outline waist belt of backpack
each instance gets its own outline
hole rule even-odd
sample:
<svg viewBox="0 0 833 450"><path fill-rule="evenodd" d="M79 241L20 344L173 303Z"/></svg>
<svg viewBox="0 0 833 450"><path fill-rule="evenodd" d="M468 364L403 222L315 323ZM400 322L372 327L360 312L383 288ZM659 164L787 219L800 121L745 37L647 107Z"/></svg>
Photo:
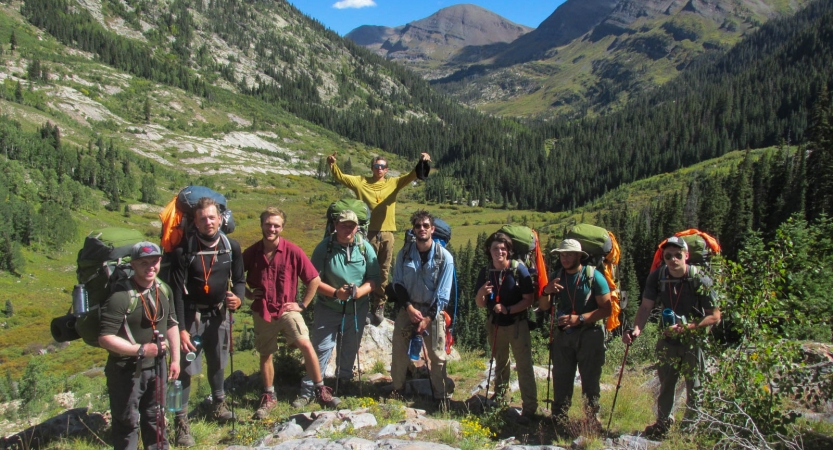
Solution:
<svg viewBox="0 0 833 450"><path fill-rule="evenodd" d="M213 312L220 312L224 304L222 302L214 305L204 305L196 304L192 303L188 304L188 308L193 311L198 311L202 314L206 316L211 316Z"/></svg>

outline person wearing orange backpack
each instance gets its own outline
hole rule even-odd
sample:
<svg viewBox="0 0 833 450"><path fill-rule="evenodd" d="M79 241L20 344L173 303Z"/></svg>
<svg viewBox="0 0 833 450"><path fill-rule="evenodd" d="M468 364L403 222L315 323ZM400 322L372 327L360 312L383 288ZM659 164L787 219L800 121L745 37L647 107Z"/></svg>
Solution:
<svg viewBox="0 0 833 450"><path fill-rule="evenodd" d="M604 332L602 321L612 313L610 287L601 271L583 265L581 260L589 255L583 251L580 241L565 238L551 253L558 254L562 269L551 275L550 281L542 292L548 296L539 298L539 309L550 310L550 295L555 307L558 329L553 339L552 347L554 399L552 413L557 423L562 426L566 424L568 411L571 406L576 369L580 371L583 397L585 401L585 414L597 430L602 431L601 423L595 415L599 412L600 380L605 360Z"/></svg>
<svg viewBox="0 0 833 450"><path fill-rule="evenodd" d="M674 421L672 414L674 409L676 385L681 375L685 376L687 395L686 419L691 419L694 413L697 391L700 387L699 373L703 370L703 357L700 343L700 332L720 322L721 314L716 304L716 297L710 277L697 274L698 267L688 264L689 251L688 246L681 237L671 236L661 247L664 264L650 273L647 279L641 305L635 318L633 330L623 334L622 341L628 346L640 335L656 303L660 302L663 309L661 324L663 337L657 341L656 352L659 362L657 367L660 384L660 390L657 400L657 421L643 431L648 438L660 438L666 435Z"/></svg>

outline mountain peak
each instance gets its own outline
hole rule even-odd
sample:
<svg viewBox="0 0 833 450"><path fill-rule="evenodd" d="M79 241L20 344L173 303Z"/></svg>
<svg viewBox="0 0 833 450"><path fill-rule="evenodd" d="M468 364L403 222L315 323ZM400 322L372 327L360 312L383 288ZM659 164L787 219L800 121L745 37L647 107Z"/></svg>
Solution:
<svg viewBox="0 0 833 450"><path fill-rule="evenodd" d="M466 46L478 46L511 42L534 29L510 21L488 10L474 4L459 4L444 8L428 17L394 28L379 26L364 25L349 32L344 36L360 45L367 47L388 58L413 61L418 60L446 59L448 55Z"/></svg>

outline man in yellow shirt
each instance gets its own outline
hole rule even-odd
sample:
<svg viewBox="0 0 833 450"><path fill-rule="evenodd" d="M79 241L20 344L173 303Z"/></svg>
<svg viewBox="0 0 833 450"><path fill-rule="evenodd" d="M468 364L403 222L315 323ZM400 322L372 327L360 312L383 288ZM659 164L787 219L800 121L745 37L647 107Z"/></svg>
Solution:
<svg viewBox="0 0 833 450"><path fill-rule="evenodd" d="M419 174L425 176L430 158L429 154L422 152L417 167L406 175L398 177L386 177L388 167L386 159L381 156L374 157L371 163L372 177L344 175L336 164L337 151L327 158L334 179L353 191L359 199L366 203L372 213L368 227L368 239L376 252L380 268L381 283L372 291L372 323L378 326L384 319L385 289L394 252L395 214L396 196L400 190L415 180Z"/></svg>

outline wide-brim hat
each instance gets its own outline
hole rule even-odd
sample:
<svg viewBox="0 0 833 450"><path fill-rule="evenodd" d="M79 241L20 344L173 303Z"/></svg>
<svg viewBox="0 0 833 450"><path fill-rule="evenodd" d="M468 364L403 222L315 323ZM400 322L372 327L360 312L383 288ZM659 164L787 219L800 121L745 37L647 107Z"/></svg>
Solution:
<svg viewBox="0 0 833 450"><path fill-rule="evenodd" d="M352 222L358 225L359 221L355 212L351 210L343 210L338 216L336 220L337 223L346 222Z"/></svg>
<svg viewBox="0 0 833 450"><path fill-rule="evenodd" d="M162 256L162 252L160 248L157 244L148 241L144 241L136 244L132 247L131 254L131 259L134 260L145 257L156 256Z"/></svg>
<svg viewBox="0 0 833 450"><path fill-rule="evenodd" d="M588 253L584 252L579 241L572 239L564 239L559 245L559 246L552 250L551 253L574 252L581 253L585 257L589 257Z"/></svg>

